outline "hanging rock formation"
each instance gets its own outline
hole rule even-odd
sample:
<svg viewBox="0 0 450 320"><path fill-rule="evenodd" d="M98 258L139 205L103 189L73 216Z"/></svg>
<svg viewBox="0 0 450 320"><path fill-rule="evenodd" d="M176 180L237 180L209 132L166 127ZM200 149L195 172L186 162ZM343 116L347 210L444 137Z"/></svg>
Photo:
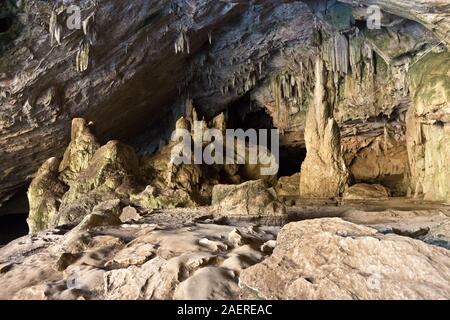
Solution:
<svg viewBox="0 0 450 320"><path fill-rule="evenodd" d="M300 184L300 196L310 198L330 198L340 196L348 183L349 178L349 174L341 154L341 147L339 127L333 117L332 110L327 99L326 95L324 79L324 65L322 60L319 56L316 61L316 67L315 71L316 79L316 85L314 93L314 102L310 107L306 118L305 137L307 152L307 156L302 165Z"/></svg>

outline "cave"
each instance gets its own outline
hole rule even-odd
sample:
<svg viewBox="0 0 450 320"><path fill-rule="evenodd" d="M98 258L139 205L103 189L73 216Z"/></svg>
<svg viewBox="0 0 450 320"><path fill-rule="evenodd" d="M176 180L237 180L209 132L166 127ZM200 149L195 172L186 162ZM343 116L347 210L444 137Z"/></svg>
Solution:
<svg viewBox="0 0 450 320"><path fill-rule="evenodd" d="M450 143L450 56L448 0L367 0L273 1L157 0L7 1L0 4L0 284L0 299L31 300L296 300L359 299L381 300L450 298ZM256 140L240 136L225 140L232 130L278 131L266 146L259 135ZM81 25L72 29L73 9L81 14Z"/></svg>

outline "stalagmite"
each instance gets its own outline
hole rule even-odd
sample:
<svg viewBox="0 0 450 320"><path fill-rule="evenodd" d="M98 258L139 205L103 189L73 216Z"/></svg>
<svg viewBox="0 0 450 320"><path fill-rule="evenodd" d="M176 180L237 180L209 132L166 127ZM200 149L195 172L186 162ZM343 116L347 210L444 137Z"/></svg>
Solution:
<svg viewBox="0 0 450 320"><path fill-rule="evenodd" d="M307 116L305 130L305 140L307 148L307 156L302 165L301 173L300 192L302 197L311 198L331 198L340 196L343 192L348 183L349 178L349 174L344 162L341 152L340 133L339 127L333 117L333 111L327 99L325 88L324 69L324 63L319 56L316 60L314 102L310 107Z"/></svg>

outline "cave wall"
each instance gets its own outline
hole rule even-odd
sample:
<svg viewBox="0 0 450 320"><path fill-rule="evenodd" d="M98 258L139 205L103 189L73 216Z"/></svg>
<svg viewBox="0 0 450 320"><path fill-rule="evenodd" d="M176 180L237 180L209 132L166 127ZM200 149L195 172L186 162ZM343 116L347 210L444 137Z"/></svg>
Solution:
<svg viewBox="0 0 450 320"><path fill-rule="evenodd" d="M412 106L408 112L407 123L407 137L411 174L411 190L412 195L430 200L450 201L450 190L449 186L450 176L450 85L450 56L448 52L442 53L433 53L426 56L415 64L410 71L411 94L413 101Z"/></svg>

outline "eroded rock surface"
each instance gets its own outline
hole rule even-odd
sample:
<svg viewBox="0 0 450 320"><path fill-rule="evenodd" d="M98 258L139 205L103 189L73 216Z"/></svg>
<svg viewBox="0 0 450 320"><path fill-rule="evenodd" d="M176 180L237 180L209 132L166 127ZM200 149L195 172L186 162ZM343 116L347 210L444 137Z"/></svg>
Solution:
<svg viewBox="0 0 450 320"><path fill-rule="evenodd" d="M423 210L419 212L387 210L368 211L348 208L344 218L355 223L336 218L322 218L291 223L281 227L263 225L264 219L216 224L212 208L205 207L196 209L181 209L159 210L123 224L100 223L87 229L79 226L71 230L56 229L20 238L0 249L0 298L5 299L189 299L259 299L264 298L289 299L446 299L450 296L449 251L436 245L449 236L447 228L450 212L443 210ZM96 214L116 214L121 213L115 201L102 204L96 208ZM411 239L412 234L405 231L427 226L432 230L423 241ZM388 224L395 231L385 235ZM316 207L322 213L324 207ZM369 227L355 224L374 225Z"/></svg>
<svg viewBox="0 0 450 320"><path fill-rule="evenodd" d="M1 282L0 295L1 299L132 299L239 299L244 294L239 286L239 275L242 270L264 259L270 252L260 249L266 242L274 240L279 228L246 224L235 226L221 225L195 222L209 211L183 209L156 213L133 223L112 226L102 223L87 230L81 227L84 223L64 235L59 231L45 232L19 239L0 249ZM87 216L84 220L94 221Z"/></svg>
<svg viewBox="0 0 450 320"><path fill-rule="evenodd" d="M339 219L318 219L289 224L282 229L277 239L277 246L272 256L264 261L243 271L240 278L242 284L250 288L263 298L272 299L447 299L450 293L450 255L446 249L430 246L419 241L395 235L382 236L374 229L356 225Z"/></svg>

